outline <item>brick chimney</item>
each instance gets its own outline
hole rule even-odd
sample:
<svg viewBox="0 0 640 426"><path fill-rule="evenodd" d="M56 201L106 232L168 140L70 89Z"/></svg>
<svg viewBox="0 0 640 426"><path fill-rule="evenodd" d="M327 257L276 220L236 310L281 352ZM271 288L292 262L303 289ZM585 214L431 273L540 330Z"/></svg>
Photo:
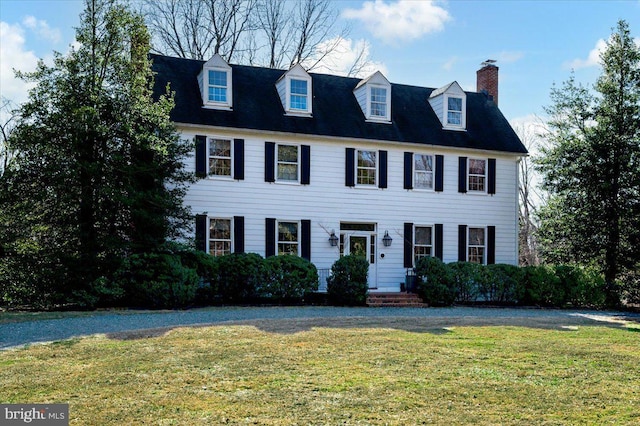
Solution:
<svg viewBox="0 0 640 426"><path fill-rule="evenodd" d="M488 59L482 63L482 68L477 71L477 92L485 92L489 95L490 99L492 98L495 104L498 105L498 72L499 68L495 65L495 60Z"/></svg>

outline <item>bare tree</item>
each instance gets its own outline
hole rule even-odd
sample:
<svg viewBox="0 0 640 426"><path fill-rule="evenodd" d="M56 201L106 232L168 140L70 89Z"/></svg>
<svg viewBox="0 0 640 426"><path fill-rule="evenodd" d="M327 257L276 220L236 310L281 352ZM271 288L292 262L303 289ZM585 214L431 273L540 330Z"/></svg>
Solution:
<svg viewBox="0 0 640 426"><path fill-rule="evenodd" d="M542 197L537 188L536 182L537 178L536 172L531 157L523 157L519 163L519 172L520 176L519 187L519 263L522 265L536 265L540 264L540 257L536 233L538 226L535 218L537 210L542 202ZM516 126L515 130L518 135L525 146L530 152L536 150L539 137L531 127L520 126Z"/></svg>
<svg viewBox="0 0 640 426"><path fill-rule="evenodd" d="M15 128L19 116L16 105L11 101L3 97L0 103L0 130L1 134L0 145L0 176L2 176L9 165L14 155L14 151L11 147L9 138Z"/></svg>
<svg viewBox="0 0 640 426"><path fill-rule="evenodd" d="M143 10L153 37L154 51L163 54L202 60L206 60L218 52L227 62L282 68L290 67L301 62L309 72L318 66L326 71L350 75L356 75L369 64L368 57L369 49L365 43L358 44L359 49L352 64L342 64L341 69L334 69L325 60L332 55L339 55L348 34L348 27L336 28L338 13L329 0L302 0L294 2L283 0L145 0Z"/></svg>

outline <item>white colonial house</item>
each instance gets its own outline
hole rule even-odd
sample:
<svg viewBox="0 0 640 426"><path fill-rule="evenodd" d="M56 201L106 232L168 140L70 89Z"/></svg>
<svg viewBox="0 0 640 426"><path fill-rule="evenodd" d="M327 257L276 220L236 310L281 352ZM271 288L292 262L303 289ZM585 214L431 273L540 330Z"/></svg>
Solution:
<svg viewBox="0 0 640 426"><path fill-rule="evenodd" d="M191 186L185 200L195 215L194 234L198 247L216 256L234 252L254 252L264 256L297 254L312 261L321 273L321 289L330 266L343 254L355 253L369 259L369 285L372 292L399 292L407 274L421 256L437 256L446 262L459 261L518 264L518 161L527 151L497 106L497 67L490 63L478 72L479 93L463 91L456 81L437 89L390 83L380 71L363 80L308 72L298 64L288 71L227 64L218 54L207 62L154 55L152 59L158 94L169 84L175 94L176 106L171 116L184 138L195 140L194 156L185 160L201 179Z"/></svg>

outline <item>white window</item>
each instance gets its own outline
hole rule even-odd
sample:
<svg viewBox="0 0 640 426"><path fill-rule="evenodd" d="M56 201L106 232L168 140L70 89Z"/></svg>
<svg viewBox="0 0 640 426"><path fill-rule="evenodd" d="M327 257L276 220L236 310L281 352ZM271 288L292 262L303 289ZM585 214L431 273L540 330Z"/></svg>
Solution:
<svg viewBox="0 0 640 426"><path fill-rule="evenodd" d="M370 109L370 113L371 117L378 118L382 118L387 119L387 89L382 87L371 87Z"/></svg>
<svg viewBox="0 0 640 426"><path fill-rule="evenodd" d="M425 189L432 190L434 187L434 158L432 155L414 154L414 189Z"/></svg>
<svg viewBox="0 0 640 426"><path fill-rule="evenodd" d="M299 147L295 145L289 145L277 144L277 181L298 182L299 178Z"/></svg>
<svg viewBox="0 0 640 426"><path fill-rule="evenodd" d="M414 265L417 264L418 260L423 257L429 257L433 255L433 228L430 226L416 226L414 229Z"/></svg>
<svg viewBox="0 0 640 426"><path fill-rule="evenodd" d="M298 255L299 243L298 222L279 221L277 231L277 245L278 255Z"/></svg>
<svg viewBox="0 0 640 426"><path fill-rule="evenodd" d="M447 124L455 126L462 126L462 107L463 105L462 98L456 97L447 97Z"/></svg>
<svg viewBox="0 0 640 426"><path fill-rule="evenodd" d="M231 230L231 219L215 218L209 218L209 253L213 256L221 256L230 254L232 249Z"/></svg>
<svg viewBox="0 0 640 426"><path fill-rule="evenodd" d="M469 227L468 230L467 258L468 262L483 264L485 263L485 254L486 250L485 239L485 228L479 228Z"/></svg>
<svg viewBox="0 0 640 426"><path fill-rule="evenodd" d="M214 138L209 138L209 175L216 176L230 177L232 168L232 159L231 154L232 150L231 145L231 140Z"/></svg>
<svg viewBox="0 0 640 426"><path fill-rule="evenodd" d="M227 71L217 70L208 70L208 98L209 102L222 103L227 104Z"/></svg>
<svg viewBox="0 0 640 426"><path fill-rule="evenodd" d="M486 160L482 159L469 159L468 164L468 191L481 192L486 192L486 174L487 170L486 165Z"/></svg>
<svg viewBox="0 0 640 426"><path fill-rule="evenodd" d="M306 80L292 79L290 81L290 109L295 110L307 112L308 110L308 85Z"/></svg>
<svg viewBox="0 0 640 426"><path fill-rule="evenodd" d="M357 150L357 157L356 180L357 185L369 185L376 186L377 155L377 151L371 151Z"/></svg>

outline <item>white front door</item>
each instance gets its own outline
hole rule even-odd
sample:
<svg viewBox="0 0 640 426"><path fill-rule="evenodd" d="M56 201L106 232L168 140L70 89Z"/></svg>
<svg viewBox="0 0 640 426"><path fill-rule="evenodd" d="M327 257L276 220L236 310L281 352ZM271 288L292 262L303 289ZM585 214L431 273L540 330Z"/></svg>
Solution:
<svg viewBox="0 0 640 426"><path fill-rule="evenodd" d="M344 248L345 254L352 254L364 258L369 262L368 279L369 288L373 289L377 288L377 274L375 261L376 259L376 234L359 231L348 231L344 234L345 240L345 246Z"/></svg>

